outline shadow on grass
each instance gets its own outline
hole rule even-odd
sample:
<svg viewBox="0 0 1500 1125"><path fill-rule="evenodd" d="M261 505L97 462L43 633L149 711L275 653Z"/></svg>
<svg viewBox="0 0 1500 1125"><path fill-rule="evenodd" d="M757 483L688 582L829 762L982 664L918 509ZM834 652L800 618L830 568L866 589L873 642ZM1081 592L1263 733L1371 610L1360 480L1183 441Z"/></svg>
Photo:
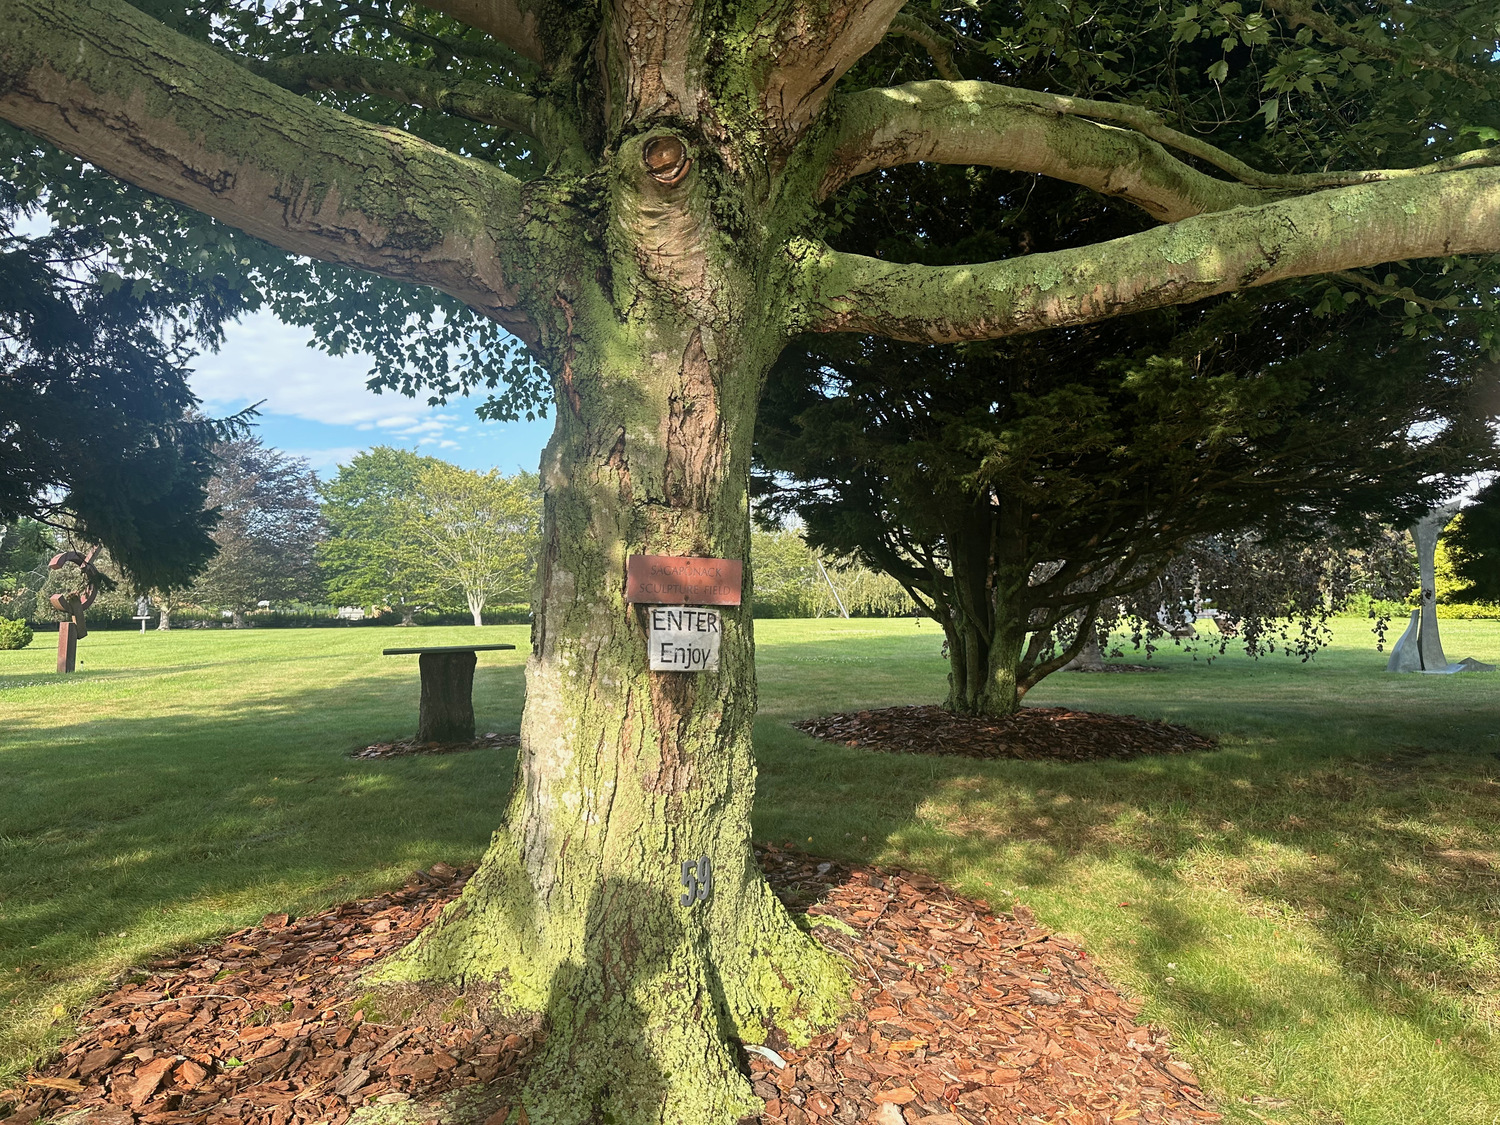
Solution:
<svg viewBox="0 0 1500 1125"><path fill-rule="evenodd" d="M1489 1027L1499 983L1500 859L1492 829L1500 813L1497 755L1482 746L1486 727L1475 725L1459 751L1362 755L1348 740L1290 736L1278 745L1249 750L1230 742L1219 752L1065 766L871 753L818 742L778 724L763 723L756 734L762 764L757 833L824 854L903 861L985 896L985 886L1023 887L1022 899L1068 898L1055 912L1077 927L1117 937L1136 973L1169 982L1173 1004L1193 1017L1255 1033L1283 1033L1328 1017L1327 962L1305 950L1274 947L1294 923L1310 925L1342 979L1371 1008L1412 1022L1426 1034L1484 1054L1497 1047ZM1243 943L1247 924L1271 940L1263 964L1189 974L1175 967L1192 959L1203 966ZM1078 900L1079 883L1094 887L1092 900Z"/></svg>
<svg viewBox="0 0 1500 1125"><path fill-rule="evenodd" d="M242 700L227 708L136 717L99 716L69 708L57 724L6 730L0 752L5 778L0 795L0 1003L42 999L84 975L241 926L272 910L307 910L398 882L405 872L438 860L459 863L478 858L501 816L514 771L515 750L479 750L467 754L365 761L347 757L354 734L412 730L416 720L414 683L374 677L325 686L304 682L282 696ZM519 721L522 676L519 666L482 668L475 690L476 709L489 729L514 730Z"/></svg>

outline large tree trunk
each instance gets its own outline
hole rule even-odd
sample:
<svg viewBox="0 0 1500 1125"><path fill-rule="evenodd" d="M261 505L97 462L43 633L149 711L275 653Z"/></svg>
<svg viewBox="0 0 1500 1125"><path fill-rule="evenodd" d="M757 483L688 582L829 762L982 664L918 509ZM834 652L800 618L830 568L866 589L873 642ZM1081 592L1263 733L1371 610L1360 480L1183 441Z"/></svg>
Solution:
<svg viewBox="0 0 1500 1125"><path fill-rule="evenodd" d="M482 611L485 603L485 599L481 597L470 596L468 599L468 604L471 614L473 625L477 627L482 626Z"/></svg>
<svg viewBox="0 0 1500 1125"><path fill-rule="evenodd" d="M546 1013L552 1031L524 1095L530 1120L544 1124L721 1125L758 1109L728 1041L762 1043L771 1025L800 1038L827 1024L847 1001L847 976L798 929L763 881L749 844L754 771L750 739L755 697L750 605L725 610L719 672L648 672L643 608L624 602L626 558L635 553L748 558L747 484L755 406L762 377L781 342L778 332L652 305L637 290L621 315L598 293L568 312L581 322L559 374L559 426L544 455L545 538L517 786L492 848L461 897L386 976L447 983L500 980L512 1003ZM705 899L692 894L712 867Z"/></svg>
<svg viewBox="0 0 1500 1125"><path fill-rule="evenodd" d="M157 631L168 631L172 628L170 620L170 610L165 604L160 607Z"/></svg>
<svg viewBox="0 0 1500 1125"><path fill-rule="evenodd" d="M950 687L947 707L959 714L1002 718L1016 712L1025 693L1019 682L1019 668L1027 630L1009 613L996 613L987 631L971 624L963 629L949 629ZM955 633L961 639L955 644Z"/></svg>

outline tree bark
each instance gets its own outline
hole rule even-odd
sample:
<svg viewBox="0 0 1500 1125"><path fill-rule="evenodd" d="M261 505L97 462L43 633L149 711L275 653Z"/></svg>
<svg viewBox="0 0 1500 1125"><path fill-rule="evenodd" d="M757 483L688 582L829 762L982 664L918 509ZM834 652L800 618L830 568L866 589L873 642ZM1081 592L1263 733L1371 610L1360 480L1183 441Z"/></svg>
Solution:
<svg viewBox="0 0 1500 1125"><path fill-rule="evenodd" d="M475 722L472 704L472 687L477 658L474 652L426 652L419 655L420 687L419 723L416 738L418 742L466 742L474 740Z"/></svg>
<svg viewBox="0 0 1500 1125"><path fill-rule="evenodd" d="M542 458L545 526L517 789L488 855L458 902L384 973L387 979L434 982L498 981L519 1007L545 1012L552 1030L523 1097L531 1119L548 1125L729 1123L758 1109L729 1042L763 1043L772 1025L799 1039L826 1025L848 1001L843 969L796 927L762 878L750 847L754 772L750 730L756 701L750 604L724 610L719 672L649 672L643 608L624 601L626 559L636 553L747 558L749 542L748 478L755 413L762 380L784 340L779 324L753 320L760 281L703 251L698 216L682 217L672 209L676 188L623 187L612 229L627 232L608 270L588 261L560 288L560 322L546 344L556 357L559 408L556 431ZM684 906L685 868L706 858L712 877L708 896ZM647 137L625 150L638 161Z"/></svg>
<svg viewBox="0 0 1500 1125"><path fill-rule="evenodd" d="M414 624L414 607L409 605L402 605L401 610L402 618L400 624L403 627L412 627Z"/></svg>
<svg viewBox="0 0 1500 1125"><path fill-rule="evenodd" d="M170 631L172 627L170 620L170 610L164 604L160 609L157 631Z"/></svg>

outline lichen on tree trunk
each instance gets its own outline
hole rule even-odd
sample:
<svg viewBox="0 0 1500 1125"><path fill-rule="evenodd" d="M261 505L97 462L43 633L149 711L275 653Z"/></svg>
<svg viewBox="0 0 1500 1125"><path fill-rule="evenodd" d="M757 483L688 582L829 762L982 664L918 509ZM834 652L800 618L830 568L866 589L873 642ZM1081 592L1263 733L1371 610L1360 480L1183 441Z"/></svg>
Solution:
<svg viewBox="0 0 1500 1125"><path fill-rule="evenodd" d="M773 1025L799 1040L826 1026L848 1002L848 977L839 963L799 929L762 878L750 847L754 768L750 738L755 706L754 647L749 602L724 610L718 672L649 672L644 608L624 601L626 561L632 553L749 558L748 474L756 406L764 374L784 340L780 328L751 318L756 281L703 252L693 223L679 221L659 192L626 184L616 210L621 251L604 267L577 271L560 288L551 351L559 404L557 429L542 458L545 529L517 786L490 851L460 899L381 976L388 980L497 984L511 1005L545 1013L552 1032L528 1079L524 1100L531 1120L548 1125L730 1123L757 1109L732 1043L761 1043ZM693 898L684 867L706 858L712 874L706 898Z"/></svg>

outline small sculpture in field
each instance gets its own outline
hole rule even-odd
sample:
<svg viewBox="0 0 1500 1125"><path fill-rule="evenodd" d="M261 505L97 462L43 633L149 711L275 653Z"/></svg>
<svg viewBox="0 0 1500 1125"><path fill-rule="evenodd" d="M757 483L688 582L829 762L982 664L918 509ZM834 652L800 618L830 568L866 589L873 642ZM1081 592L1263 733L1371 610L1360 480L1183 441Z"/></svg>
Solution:
<svg viewBox="0 0 1500 1125"><path fill-rule="evenodd" d="M49 599L53 607L67 618L59 625L57 671L62 674L75 671L77 641L87 635L85 620L86 612L96 600L101 577L93 562L101 549L96 546L85 555L73 550L64 551L53 557L48 564L49 569L56 570L71 563L77 565L82 579L82 588L75 592L52 594Z"/></svg>

